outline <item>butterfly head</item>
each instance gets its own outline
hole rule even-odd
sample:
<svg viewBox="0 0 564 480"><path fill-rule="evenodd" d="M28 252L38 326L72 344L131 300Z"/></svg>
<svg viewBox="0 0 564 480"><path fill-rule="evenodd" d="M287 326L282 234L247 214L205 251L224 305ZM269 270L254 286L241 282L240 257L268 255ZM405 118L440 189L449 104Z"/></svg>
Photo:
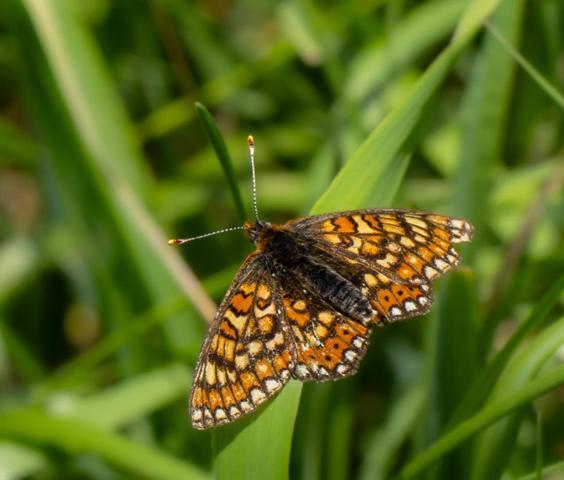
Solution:
<svg viewBox="0 0 564 480"><path fill-rule="evenodd" d="M270 226L271 223L260 220L256 220L252 221L248 220L243 225L245 232L254 245L258 243L264 230Z"/></svg>

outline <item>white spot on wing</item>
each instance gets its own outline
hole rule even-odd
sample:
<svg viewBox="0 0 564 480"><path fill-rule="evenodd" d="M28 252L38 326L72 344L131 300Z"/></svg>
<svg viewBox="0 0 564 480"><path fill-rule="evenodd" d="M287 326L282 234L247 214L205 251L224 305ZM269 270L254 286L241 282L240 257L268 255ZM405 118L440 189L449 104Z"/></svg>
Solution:
<svg viewBox="0 0 564 480"><path fill-rule="evenodd" d="M274 379L270 379L272 378L265 380L265 385L268 392L272 392L276 390L280 387L280 382Z"/></svg>
<svg viewBox="0 0 564 480"><path fill-rule="evenodd" d="M435 266L439 268L439 270L443 271L447 269L449 266L448 264L441 259L437 258L434 261Z"/></svg>
<svg viewBox="0 0 564 480"><path fill-rule="evenodd" d="M404 304L405 309L409 312L414 311L417 309L416 305L414 302L410 301L406 301Z"/></svg>
<svg viewBox="0 0 564 480"><path fill-rule="evenodd" d="M359 349L363 347L364 343L364 341L362 338L358 337L354 339L353 342L352 342L355 347L359 348Z"/></svg>
<svg viewBox="0 0 564 480"><path fill-rule="evenodd" d="M351 362L355 360L357 356L357 353L351 350L347 350L345 353L345 357Z"/></svg>
<svg viewBox="0 0 564 480"><path fill-rule="evenodd" d="M301 364L296 367L296 374L300 377L307 377L309 373L309 371L307 367L305 365Z"/></svg>
<svg viewBox="0 0 564 480"><path fill-rule="evenodd" d="M438 275L438 271L431 267L427 265L424 270L425 275L428 279L432 279Z"/></svg>
<svg viewBox="0 0 564 480"><path fill-rule="evenodd" d="M256 389L251 390L251 397L254 403L256 404L262 402L266 397L264 393L260 390L255 388Z"/></svg>

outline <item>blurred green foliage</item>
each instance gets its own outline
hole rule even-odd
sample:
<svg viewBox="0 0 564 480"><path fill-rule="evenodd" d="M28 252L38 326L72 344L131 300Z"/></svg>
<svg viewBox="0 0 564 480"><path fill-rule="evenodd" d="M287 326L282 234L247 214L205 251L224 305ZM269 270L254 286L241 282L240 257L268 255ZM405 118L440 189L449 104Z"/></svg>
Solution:
<svg viewBox="0 0 564 480"><path fill-rule="evenodd" d="M481 480L562 475L564 354L564 141L564 4L559 0L387 0L316 2L306 0L217 2L174 0L9 0L0 4L0 469L1 479L241 478L360 479L411 478ZM195 235L239 223L242 211L250 212L250 179L245 138L251 132L256 140L259 209L263 218L279 222L312 212L379 206L406 207L464 216L475 224L475 240L463 249L463 266L436 282L434 307L429 316L377 331L357 376L340 382L304 385L295 382L258 414L212 433L194 431L188 423L186 404L192 369L209 320L250 246L241 234L231 233L196 242L181 250L166 246L167 237Z"/></svg>

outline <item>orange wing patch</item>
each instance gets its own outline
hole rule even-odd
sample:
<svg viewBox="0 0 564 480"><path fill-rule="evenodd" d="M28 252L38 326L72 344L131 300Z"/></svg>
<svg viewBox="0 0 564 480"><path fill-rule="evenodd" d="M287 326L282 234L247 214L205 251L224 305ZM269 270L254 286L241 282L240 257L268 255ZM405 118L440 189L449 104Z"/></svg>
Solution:
<svg viewBox="0 0 564 480"><path fill-rule="evenodd" d="M392 322L409 318L415 316L422 315L428 312L433 302L432 292L430 286L426 283L417 284L407 283L400 284L380 273L371 272L363 275L360 285L361 291L369 300L372 306L379 314L376 323L380 326Z"/></svg>

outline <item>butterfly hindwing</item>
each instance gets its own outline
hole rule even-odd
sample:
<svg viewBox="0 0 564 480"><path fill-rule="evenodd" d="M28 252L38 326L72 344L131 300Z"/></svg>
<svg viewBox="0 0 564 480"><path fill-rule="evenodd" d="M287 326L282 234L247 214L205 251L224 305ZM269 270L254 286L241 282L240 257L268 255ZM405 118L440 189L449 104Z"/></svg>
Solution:
<svg viewBox="0 0 564 480"><path fill-rule="evenodd" d="M299 272L290 272L279 269L276 276L280 286L285 321L289 327L294 348L295 359L291 375L300 381L313 380L322 381L349 376L356 371L368 345L371 325L349 317L333 307L328 300L321 297L310 289L307 281L299 276Z"/></svg>

